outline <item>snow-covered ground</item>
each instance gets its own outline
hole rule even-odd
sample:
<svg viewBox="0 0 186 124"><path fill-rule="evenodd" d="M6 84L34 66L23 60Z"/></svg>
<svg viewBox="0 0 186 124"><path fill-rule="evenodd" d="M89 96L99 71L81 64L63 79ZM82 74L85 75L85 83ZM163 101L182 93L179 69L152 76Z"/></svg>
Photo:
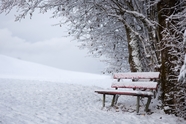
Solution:
<svg viewBox="0 0 186 124"><path fill-rule="evenodd" d="M123 96L119 99L117 107L113 108L109 107L111 100L110 96L107 97L106 103L106 107L102 109L102 95L96 94L93 90L105 88L109 88L113 79L109 76L107 76L92 74L62 70L37 64L16 59L1 55L0 56L0 124L185 124L186 122L182 119L176 117L172 115L166 115L160 110L156 110L156 102L150 106L150 110L154 113L150 115L145 114L143 110L143 105L140 111L141 115L136 115L135 111L135 107L136 98L128 96Z"/></svg>

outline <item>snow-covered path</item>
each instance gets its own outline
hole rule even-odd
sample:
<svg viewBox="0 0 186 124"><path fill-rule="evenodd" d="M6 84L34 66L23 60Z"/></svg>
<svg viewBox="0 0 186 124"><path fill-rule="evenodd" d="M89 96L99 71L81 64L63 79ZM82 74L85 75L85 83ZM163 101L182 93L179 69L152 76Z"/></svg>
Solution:
<svg viewBox="0 0 186 124"><path fill-rule="evenodd" d="M163 111L156 109L156 104L152 104L150 107L154 113L150 115L145 114L137 115L135 111L133 112L126 111L125 107L126 108L132 111L135 109L136 98L128 96L121 96L119 99L117 108L110 108L111 96L107 96L106 101L106 107L102 110L102 95L94 93L94 90L105 88L109 88L112 81L110 76L106 76L91 74L61 70L15 59L3 56L0 55L0 124L184 124L186 123L183 119L177 118L172 115L165 115ZM141 108L141 113L144 113L143 109Z"/></svg>

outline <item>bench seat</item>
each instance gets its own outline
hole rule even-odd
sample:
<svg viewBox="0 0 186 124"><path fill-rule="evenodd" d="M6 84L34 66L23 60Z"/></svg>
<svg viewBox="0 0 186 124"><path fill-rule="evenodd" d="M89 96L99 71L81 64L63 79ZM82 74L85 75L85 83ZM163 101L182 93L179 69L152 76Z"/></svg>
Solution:
<svg viewBox="0 0 186 124"><path fill-rule="evenodd" d="M153 96L153 93L149 91L148 92L146 91L139 91L125 90L97 90L94 92L98 92L96 93L101 94L114 95L118 94L119 95L124 95L139 96L145 96L143 97Z"/></svg>
<svg viewBox="0 0 186 124"><path fill-rule="evenodd" d="M105 107L105 103L106 95L113 95L113 99L111 105L111 106L115 106L114 105L116 101L115 99L116 99L118 95L124 95L137 96L136 112L139 113L140 101L140 97L146 97L148 98L145 109L146 113L148 111L148 107L149 107L151 100L152 95L153 97L153 93L149 91L140 91L124 90L96 90L95 92L99 94L103 94L103 107Z"/></svg>

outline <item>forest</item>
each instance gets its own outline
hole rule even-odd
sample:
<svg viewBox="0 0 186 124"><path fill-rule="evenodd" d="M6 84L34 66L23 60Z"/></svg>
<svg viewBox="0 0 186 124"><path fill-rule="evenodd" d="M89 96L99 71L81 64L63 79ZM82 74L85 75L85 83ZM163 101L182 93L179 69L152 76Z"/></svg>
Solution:
<svg viewBox="0 0 186 124"><path fill-rule="evenodd" d="M163 109L167 114L174 114L185 119L186 119L186 78L184 58L185 54L186 38L186 32L184 33L186 29L186 0L0 0L0 13L4 13L8 14L12 9L16 9L19 14L16 17L16 21L23 19L28 15L31 19L37 9L41 14L49 11L53 12L52 18L61 18L61 21L56 25L60 26L66 23L70 24L69 34L75 37L79 43L81 41L81 48L88 48L90 54L95 57L104 57L102 61L108 63L109 66L102 72L105 73L124 72L129 71L133 72L154 71L160 72L160 78L159 82L160 84L159 91L160 89L159 99L161 102L161 106L158 106L159 109Z"/></svg>

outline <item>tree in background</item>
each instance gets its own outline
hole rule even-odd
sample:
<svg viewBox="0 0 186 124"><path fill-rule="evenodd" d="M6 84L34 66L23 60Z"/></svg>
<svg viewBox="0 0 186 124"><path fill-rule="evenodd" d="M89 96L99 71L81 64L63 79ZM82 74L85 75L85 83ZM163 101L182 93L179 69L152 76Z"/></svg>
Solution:
<svg viewBox="0 0 186 124"><path fill-rule="evenodd" d="M184 49L183 42L183 32L186 26L185 15L185 0L50 0L46 1L42 0L0 0L0 12L9 12L12 8L17 7L21 14L15 20L19 20L28 15L32 16L35 9L39 9L42 14L50 10L53 10L53 17L66 17L66 20L63 18L59 25L70 22L71 26L68 34L73 35L82 43L82 48L88 48L91 54L96 57L104 56L106 58L103 62L107 62L109 66L106 70L107 73L122 72L128 70L126 62L128 58L129 67L132 72L143 71L159 71L161 75L160 76L161 89L162 93L160 98L162 101L162 108L164 108L167 113L173 113L179 116L182 116L176 109L181 104L178 99L178 96L183 96L186 92L185 90L179 88L183 87L177 81L181 66L183 62ZM186 112L183 108L181 112Z"/></svg>

